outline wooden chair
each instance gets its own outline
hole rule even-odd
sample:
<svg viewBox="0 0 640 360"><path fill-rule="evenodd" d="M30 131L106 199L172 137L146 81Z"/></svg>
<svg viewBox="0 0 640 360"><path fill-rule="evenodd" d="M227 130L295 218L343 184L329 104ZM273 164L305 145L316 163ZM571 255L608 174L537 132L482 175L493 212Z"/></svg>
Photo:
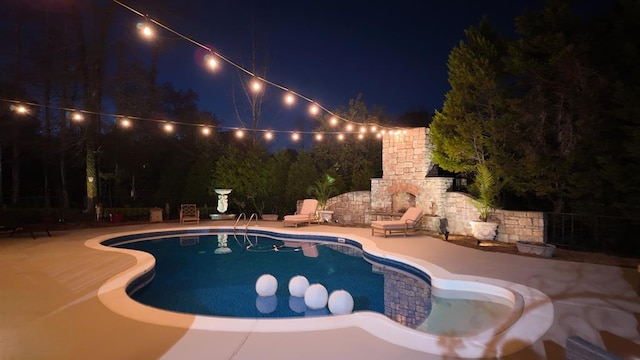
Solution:
<svg viewBox="0 0 640 360"><path fill-rule="evenodd" d="M180 224L193 223L199 223L200 217L200 212L197 208L196 204L182 204L180 211Z"/></svg>

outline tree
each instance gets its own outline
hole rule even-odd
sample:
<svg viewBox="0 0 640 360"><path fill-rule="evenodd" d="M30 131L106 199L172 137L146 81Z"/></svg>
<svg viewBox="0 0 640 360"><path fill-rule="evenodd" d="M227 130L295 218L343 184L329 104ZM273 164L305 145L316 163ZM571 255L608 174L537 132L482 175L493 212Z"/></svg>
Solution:
<svg viewBox="0 0 640 360"><path fill-rule="evenodd" d="M553 212L564 212L568 200L575 201L586 196L593 200L597 195L600 179L593 165L593 154L601 151L599 131L603 129L603 114L599 104L603 88L600 76L588 60L589 44L582 35L584 30L580 19L572 12L567 0L550 0L542 11L528 13L517 18L517 29L521 37L510 45L510 68L515 80L515 91L521 97L515 109L519 132L514 133L520 160L514 176L514 188L522 192L532 192L538 197L549 200L553 205Z"/></svg>
<svg viewBox="0 0 640 360"><path fill-rule="evenodd" d="M502 147L505 131L504 127L510 119L509 104L506 97L506 83L503 60L506 50L505 43L484 17L478 26L468 28L465 32L466 39L451 51L448 62L448 71L451 90L447 93L442 111L437 111L430 126L431 138L434 145L433 161L445 170L460 173L471 173L475 171L478 164L484 164L500 177L506 172L502 169L500 160L507 156Z"/></svg>

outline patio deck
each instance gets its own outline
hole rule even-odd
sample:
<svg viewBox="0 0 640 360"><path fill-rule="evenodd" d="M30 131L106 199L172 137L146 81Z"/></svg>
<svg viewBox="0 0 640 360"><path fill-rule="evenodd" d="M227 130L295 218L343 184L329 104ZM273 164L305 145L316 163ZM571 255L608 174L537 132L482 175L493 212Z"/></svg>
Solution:
<svg viewBox="0 0 640 360"><path fill-rule="evenodd" d="M0 237L0 285L0 359L123 359L184 358L233 359L435 359L441 358L389 343L357 327L309 332L281 333L232 332L195 330L157 325L124 317L109 310L97 296L100 286L117 274L135 265L135 257L121 253L98 251L85 246L85 240L105 234L128 231L155 230L179 226L174 223L152 223L140 225L52 231L52 236L33 239L29 236ZM486 277L524 285L540 290L552 300L555 318L551 327L537 342L503 359L564 359L566 338L577 335L623 358L640 358L640 300L638 296L639 275L636 269L501 254L460 247L435 238L422 235L381 237L371 237L369 228L348 228L325 225L313 225L295 230L301 232L323 232L357 236L372 239L380 249L428 261L452 273ZM200 226L232 226L234 221L202 221ZM260 222L260 226L282 228L282 223ZM452 349L460 345L451 343Z"/></svg>

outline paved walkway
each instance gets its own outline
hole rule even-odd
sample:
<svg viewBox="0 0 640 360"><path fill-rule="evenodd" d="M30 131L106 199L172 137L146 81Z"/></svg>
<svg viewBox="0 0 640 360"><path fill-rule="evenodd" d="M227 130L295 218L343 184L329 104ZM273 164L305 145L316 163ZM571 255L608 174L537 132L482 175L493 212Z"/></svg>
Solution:
<svg viewBox="0 0 640 360"><path fill-rule="evenodd" d="M163 223L77 230L52 231L52 237L39 237L35 240L28 234L11 238L0 235L0 346L0 359L152 359L156 358L199 359L433 359L440 358L386 342L357 327L323 331L290 333L216 332L164 326L138 321L113 313L97 297L98 289L109 279L135 265L137 260L132 256L114 252L98 251L84 246L87 239L114 232L164 229L178 225ZM537 342L503 359L564 359L566 337L577 335L623 358L640 359L640 300L638 296L639 277L637 270L494 253L457 246L432 237L416 235L408 237L371 237L369 229L314 225L296 230L302 232L326 232L370 238L382 250L430 262L452 273L493 278L538 289L552 299L554 319L550 328ZM233 223L205 222L204 225L229 225ZM460 344L443 344L455 350ZM282 227L278 222L268 225Z"/></svg>

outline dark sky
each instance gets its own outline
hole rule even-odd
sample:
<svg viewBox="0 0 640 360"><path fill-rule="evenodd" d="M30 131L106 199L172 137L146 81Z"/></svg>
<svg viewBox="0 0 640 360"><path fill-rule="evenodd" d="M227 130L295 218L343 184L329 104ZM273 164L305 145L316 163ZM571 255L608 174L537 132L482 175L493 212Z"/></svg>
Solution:
<svg viewBox="0 0 640 360"><path fill-rule="evenodd" d="M183 0L170 3L159 9L137 9L177 31L209 46L240 65L251 68L250 56L253 41L267 69L266 78L316 101L331 110L346 104L360 92L367 106L382 106L389 115L396 116L411 110L424 109L430 112L441 107L447 90L447 58L451 49L463 39L465 28L477 24L484 14L504 34L511 35L514 31L514 18L526 9L537 10L543 6L544 0L395 1L376 2L352 1L207 1ZM170 81L179 89L192 89L200 94L200 107L217 115L228 126L239 126L233 111L233 92L240 96L237 71L226 63L218 73L212 73L199 64L201 55L198 47L164 32L166 48L161 57L159 75L160 81ZM300 113L286 108L281 101L282 91L268 86L264 105L265 115L261 127L284 130L300 125L306 103L298 101L296 108Z"/></svg>

